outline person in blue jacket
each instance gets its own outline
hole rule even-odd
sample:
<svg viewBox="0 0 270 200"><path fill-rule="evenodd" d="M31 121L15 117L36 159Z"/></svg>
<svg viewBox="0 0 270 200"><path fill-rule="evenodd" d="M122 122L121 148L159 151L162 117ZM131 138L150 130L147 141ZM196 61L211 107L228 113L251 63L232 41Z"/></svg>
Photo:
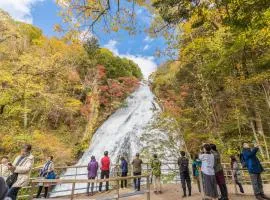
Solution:
<svg viewBox="0 0 270 200"><path fill-rule="evenodd" d="M261 175L261 174L263 171L264 170L257 156L256 155L258 151L258 145L254 145L254 148L250 148L249 144L248 143L244 143L243 145L243 149L242 154L247 168L250 175L251 180L254 192L256 199L261 200L266 200L264 199L270 200L269 196L268 198L264 193L262 180Z"/></svg>
<svg viewBox="0 0 270 200"><path fill-rule="evenodd" d="M125 158L122 156L121 159L121 167L120 165L121 169L121 177L127 177L128 171L128 164ZM121 180L121 188L125 188L123 187L127 188L127 180Z"/></svg>

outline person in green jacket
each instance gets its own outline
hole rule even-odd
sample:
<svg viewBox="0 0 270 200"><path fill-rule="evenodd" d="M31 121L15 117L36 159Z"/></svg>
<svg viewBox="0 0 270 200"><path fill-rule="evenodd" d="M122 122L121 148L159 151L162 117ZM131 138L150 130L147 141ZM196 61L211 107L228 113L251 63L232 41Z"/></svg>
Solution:
<svg viewBox="0 0 270 200"><path fill-rule="evenodd" d="M151 164L152 174L154 186L154 192L155 194L162 193L161 188L161 162L158 158L157 154L154 154L153 157L152 161L151 159Z"/></svg>

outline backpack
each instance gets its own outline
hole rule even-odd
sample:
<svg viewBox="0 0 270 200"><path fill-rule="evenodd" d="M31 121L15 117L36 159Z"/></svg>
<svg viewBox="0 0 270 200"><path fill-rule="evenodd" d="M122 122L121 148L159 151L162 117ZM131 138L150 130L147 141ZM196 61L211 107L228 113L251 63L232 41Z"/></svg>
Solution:
<svg viewBox="0 0 270 200"><path fill-rule="evenodd" d="M245 159L243 153L240 153L239 158L240 162L242 166L242 168L247 168L247 164Z"/></svg>

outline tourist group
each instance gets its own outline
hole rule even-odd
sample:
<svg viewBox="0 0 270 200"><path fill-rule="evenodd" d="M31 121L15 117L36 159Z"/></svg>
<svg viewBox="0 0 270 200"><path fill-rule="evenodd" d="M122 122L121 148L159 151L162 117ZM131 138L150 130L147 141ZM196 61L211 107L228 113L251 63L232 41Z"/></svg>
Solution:
<svg viewBox="0 0 270 200"><path fill-rule="evenodd" d="M228 200L229 198L222 164L220 155L215 144L203 144L200 151L197 155L192 155L192 162L189 161L188 155L183 151L180 152L180 156L177 161L179 168L181 184L183 191L183 198L192 195L192 188L190 170L190 165L192 168L193 181L198 185L199 192L201 192L204 199L213 199ZM13 163L9 162L9 158L3 155L0 166L0 200L16 200L20 189L28 185L30 180L30 176L34 163L34 157L31 152L32 148L30 144L26 144L22 148L19 156L16 157ZM249 143L244 143L240 155L235 156L231 156L231 168L233 179L238 186L241 193L244 193L240 173L241 167L246 168L250 176L251 181L256 199L261 200L270 200L264 193L261 175L263 168L257 156L258 146L250 147ZM119 172L121 177L126 177L130 174L134 176L133 183L135 191L140 191L141 187L141 176L144 169L142 160L138 152L134 159L129 163L125 157L121 156L120 161ZM99 163L93 154L87 166L88 178L94 180L98 178L98 171L100 168L100 179L109 179L112 165L109 156L109 152L105 150L104 154ZM162 194L161 178L162 174L162 162L156 153L150 160L151 167L147 173L151 172L154 194ZM58 178L54 170L53 156L49 156L43 167L40 169L38 177L45 179L54 179ZM106 183L104 188L101 181L96 189L94 182L87 185L87 195L93 195L95 191L102 192L103 187L107 192L109 189L109 181L105 180ZM39 184L36 196L39 199L44 188L43 198L47 198L50 184ZM128 188L128 181L123 178L121 180L121 188ZM131 165L131 173L128 172Z"/></svg>

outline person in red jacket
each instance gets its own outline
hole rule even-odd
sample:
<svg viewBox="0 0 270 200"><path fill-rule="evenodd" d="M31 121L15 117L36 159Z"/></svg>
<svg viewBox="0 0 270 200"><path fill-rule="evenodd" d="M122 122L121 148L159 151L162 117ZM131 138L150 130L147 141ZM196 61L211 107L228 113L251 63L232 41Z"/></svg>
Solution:
<svg viewBox="0 0 270 200"><path fill-rule="evenodd" d="M110 178L109 177L110 171L110 158L108 156L108 151L106 151L104 152L104 156L101 160L101 179L107 178L106 179ZM110 182L106 181L106 191L110 190L109 189L109 183ZM102 184L104 183L100 182L99 189L100 193L102 190Z"/></svg>

